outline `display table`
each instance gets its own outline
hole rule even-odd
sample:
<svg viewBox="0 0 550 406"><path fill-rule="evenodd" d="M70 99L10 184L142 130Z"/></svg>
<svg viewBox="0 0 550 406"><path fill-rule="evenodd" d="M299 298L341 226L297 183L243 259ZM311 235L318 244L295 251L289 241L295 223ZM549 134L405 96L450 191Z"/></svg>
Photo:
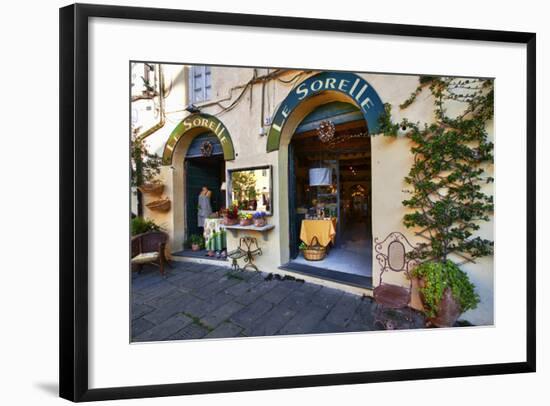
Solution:
<svg viewBox="0 0 550 406"><path fill-rule="evenodd" d="M308 219L302 220L300 234L300 238L305 244L309 245L314 237L317 237L318 241L323 247L327 247L331 242L334 243L336 235L336 218L329 219L312 220Z"/></svg>
<svg viewBox="0 0 550 406"><path fill-rule="evenodd" d="M206 218L204 224L204 231L203 235L205 239L205 246L206 250L213 251L221 251L227 249L227 240L225 226L222 218Z"/></svg>

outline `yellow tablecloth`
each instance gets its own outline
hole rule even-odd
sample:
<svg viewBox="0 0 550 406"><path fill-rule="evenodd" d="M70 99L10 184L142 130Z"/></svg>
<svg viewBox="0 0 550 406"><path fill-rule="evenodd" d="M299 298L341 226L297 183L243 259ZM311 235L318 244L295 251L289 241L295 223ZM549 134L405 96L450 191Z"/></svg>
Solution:
<svg viewBox="0 0 550 406"><path fill-rule="evenodd" d="M336 217L331 219L323 220L302 220L300 234L300 239L305 243L309 245L311 242L314 236L316 236L322 246L326 247L329 243L334 241L336 234Z"/></svg>

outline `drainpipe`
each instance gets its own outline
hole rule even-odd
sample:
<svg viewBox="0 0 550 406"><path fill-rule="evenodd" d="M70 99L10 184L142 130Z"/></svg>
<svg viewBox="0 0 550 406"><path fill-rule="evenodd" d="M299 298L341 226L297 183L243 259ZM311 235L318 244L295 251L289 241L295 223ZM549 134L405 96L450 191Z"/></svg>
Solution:
<svg viewBox="0 0 550 406"><path fill-rule="evenodd" d="M164 76L162 70L162 65L159 64L158 72L159 78L159 109L160 117L159 122L150 128L140 134L136 138L136 142L140 142L144 139L152 134L161 128L165 125L164 92ZM142 184L143 180L142 173L142 161L140 156L135 158L136 163L136 167L137 177L136 182L138 186ZM137 206L138 216L143 216L143 197L141 191L137 187Z"/></svg>
<svg viewBox="0 0 550 406"><path fill-rule="evenodd" d="M160 118L158 123L153 126L142 133L138 135L136 139L141 141L155 132L164 126L166 121L165 117L164 100L164 76L162 70L162 65L160 64L157 66L159 67L158 71L159 79L159 104Z"/></svg>

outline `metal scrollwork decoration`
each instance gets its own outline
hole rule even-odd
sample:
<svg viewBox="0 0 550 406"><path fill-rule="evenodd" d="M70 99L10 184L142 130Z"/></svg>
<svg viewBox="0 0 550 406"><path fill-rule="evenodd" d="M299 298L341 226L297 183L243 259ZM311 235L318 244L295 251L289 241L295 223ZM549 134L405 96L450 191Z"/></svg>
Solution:
<svg viewBox="0 0 550 406"><path fill-rule="evenodd" d="M321 142L326 143L332 140L334 137L336 129L334 123L329 120L325 120L320 123L320 124L317 130L318 136Z"/></svg>
<svg viewBox="0 0 550 406"><path fill-rule="evenodd" d="M203 157L209 157L211 156L213 151L213 147L212 143L208 141L204 141L201 146L200 149L201 153Z"/></svg>
<svg viewBox="0 0 550 406"><path fill-rule="evenodd" d="M413 246L401 232L391 232L386 238L382 240L376 237L374 246L376 253L375 257L380 266L379 283L380 285L382 282L382 276L385 272L390 270L396 272L405 272L409 280L409 283L412 284L412 280L410 277L410 271L419 264L419 260L410 257L408 254L410 251L417 250L418 246Z"/></svg>

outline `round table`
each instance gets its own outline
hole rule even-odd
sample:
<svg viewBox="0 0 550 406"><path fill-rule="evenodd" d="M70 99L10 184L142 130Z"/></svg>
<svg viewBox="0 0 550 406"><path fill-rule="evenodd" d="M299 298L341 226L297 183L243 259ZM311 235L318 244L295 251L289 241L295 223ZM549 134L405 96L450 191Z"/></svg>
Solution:
<svg viewBox="0 0 550 406"><path fill-rule="evenodd" d="M310 245L312 241L313 237L317 237L321 246L326 247L332 242L334 244L336 233L336 218L329 219L312 220L308 219L302 220L300 234L300 238L305 244Z"/></svg>

